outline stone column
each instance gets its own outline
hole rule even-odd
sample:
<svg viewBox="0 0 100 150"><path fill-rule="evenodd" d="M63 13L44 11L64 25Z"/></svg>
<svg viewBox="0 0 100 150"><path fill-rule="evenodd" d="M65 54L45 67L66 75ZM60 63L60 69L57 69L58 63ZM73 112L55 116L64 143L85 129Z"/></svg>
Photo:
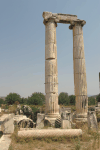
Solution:
<svg viewBox="0 0 100 150"><path fill-rule="evenodd" d="M85 118L82 120L87 120L88 105L87 88L86 73L85 60L84 49L83 32L82 26L87 22L84 21L76 21L68 28L73 29L73 60L74 76L74 87L76 99L76 112L77 118Z"/></svg>
<svg viewBox="0 0 100 150"><path fill-rule="evenodd" d="M55 119L59 116L59 112L58 97L58 80L57 63L57 53L56 36L56 30L57 24L56 24L54 19L52 18L51 18L47 21L45 21L45 83L46 103L45 112L45 116L50 119L51 117L51 120L55 118Z"/></svg>

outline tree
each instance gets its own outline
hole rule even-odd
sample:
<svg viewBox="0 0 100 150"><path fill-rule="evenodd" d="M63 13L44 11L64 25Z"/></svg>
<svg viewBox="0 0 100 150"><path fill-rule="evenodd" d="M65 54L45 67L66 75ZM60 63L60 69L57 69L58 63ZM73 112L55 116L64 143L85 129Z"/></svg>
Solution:
<svg viewBox="0 0 100 150"><path fill-rule="evenodd" d="M4 103L4 101L1 97L0 100L0 108L2 103L3 105Z"/></svg>
<svg viewBox="0 0 100 150"><path fill-rule="evenodd" d="M93 97L88 97L88 105L95 105L95 98Z"/></svg>
<svg viewBox="0 0 100 150"><path fill-rule="evenodd" d="M20 104L27 104L28 98L26 98L22 97L20 100Z"/></svg>
<svg viewBox="0 0 100 150"><path fill-rule="evenodd" d="M43 105L45 102L45 95L44 94L39 92L36 92L32 94L30 98L29 96L28 99L27 104L30 105Z"/></svg>
<svg viewBox="0 0 100 150"><path fill-rule="evenodd" d="M69 101L70 105L75 105L75 95L70 95L69 97Z"/></svg>
<svg viewBox="0 0 100 150"><path fill-rule="evenodd" d="M58 101L58 103L64 105L69 105L69 102L68 93L62 92L59 94Z"/></svg>
<svg viewBox="0 0 100 150"><path fill-rule="evenodd" d="M5 101L8 105L11 105L14 104L17 100L19 103L21 98L19 94L15 93L8 93L10 94L6 96Z"/></svg>
<svg viewBox="0 0 100 150"><path fill-rule="evenodd" d="M96 97L96 101L97 103L100 102L100 95L99 93Z"/></svg>

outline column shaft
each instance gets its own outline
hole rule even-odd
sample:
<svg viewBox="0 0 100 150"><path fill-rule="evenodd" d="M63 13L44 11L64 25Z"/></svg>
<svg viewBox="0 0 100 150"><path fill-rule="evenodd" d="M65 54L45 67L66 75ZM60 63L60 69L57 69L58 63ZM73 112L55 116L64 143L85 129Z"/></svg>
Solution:
<svg viewBox="0 0 100 150"><path fill-rule="evenodd" d="M84 52L84 48L83 33L82 26L79 24L75 24L73 28L73 62L74 66L73 64L74 70L74 84L76 100L76 112L78 116L82 116L83 117L87 116L88 106L87 88L86 75L85 59Z"/></svg>
<svg viewBox="0 0 100 150"><path fill-rule="evenodd" d="M45 85L46 101L46 110L45 112L48 117L53 118L57 117L59 114L58 96L58 80L57 63L57 54L56 37L56 24L53 19L52 19L48 21L45 26Z"/></svg>

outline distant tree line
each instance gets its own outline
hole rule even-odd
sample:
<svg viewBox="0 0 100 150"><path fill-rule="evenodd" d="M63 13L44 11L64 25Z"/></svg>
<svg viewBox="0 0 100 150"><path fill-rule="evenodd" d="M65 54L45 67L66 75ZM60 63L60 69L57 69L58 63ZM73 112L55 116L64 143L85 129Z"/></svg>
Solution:
<svg viewBox="0 0 100 150"><path fill-rule="evenodd" d="M39 92L34 92L36 93L32 93L32 95L30 97L26 98L21 97L19 94L15 93L8 93L10 94L6 96L5 101L1 98L0 99L0 107L1 105L1 104L5 104L10 105L17 104L21 103L19 104L34 105L39 105L43 106L41 105L45 104L45 95L43 93ZM75 105L75 95L72 95L68 96L68 93L64 92L61 92L58 97L58 104L60 105L64 105L66 106L71 105ZM96 97L96 101L95 98L91 97L88 97L88 105L96 105L99 100L100 102L100 94Z"/></svg>

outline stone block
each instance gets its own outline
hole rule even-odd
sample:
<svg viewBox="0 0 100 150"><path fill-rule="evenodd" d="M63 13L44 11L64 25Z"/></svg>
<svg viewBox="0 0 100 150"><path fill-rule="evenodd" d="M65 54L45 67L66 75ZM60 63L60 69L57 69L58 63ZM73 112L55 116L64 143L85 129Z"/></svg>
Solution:
<svg viewBox="0 0 100 150"><path fill-rule="evenodd" d="M37 113L37 117L36 128L41 129L44 127L44 122L45 114Z"/></svg>
<svg viewBox="0 0 100 150"><path fill-rule="evenodd" d="M57 75L47 75L49 76L45 76L45 83L58 83L58 79Z"/></svg>
<svg viewBox="0 0 100 150"><path fill-rule="evenodd" d="M84 46L83 35L77 35L73 37L73 48L76 47L80 47Z"/></svg>
<svg viewBox="0 0 100 150"><path fill-rule="evenodd" d="M3 117L2 115L0 119L1 131L6 134L9 133L13 133L14 131L14 123L13 118L14 114L4 114Z"/></svg>
<svg viewBox="0 0 100 150"><path fill-rule="evenodd" d="M45 45L45 59L51 59L49 58L54 59L56 58L56 53L57 49L55 44L53 43L48 43L50 44Z"/></svg>
<svg viewBox="0 0 100 150"><path fill-rule="evenodd" d="M92 128L97 129L98 129L97 120L95 111L88 111L88 128L90 129L94 129Z"/></svg>
<svg viewBox="0 0 100 150"><path fill-rule="evenodd" d="M45 76L52 75L57 75L57 63L56 59L51 59L53 60L45 60Z"/></svg>
<svg viewBox="0 0 100 150"><path fill-rule="evenodd" d="M50 43L54 43L55 39L55 32L54 34L56 26L54 22L48 22L45 27L45 45L46 45Z"/></svg>
<svg viewBox="0 0 100 150"><path fill-rule="evenodd" d="M63 120L62 118L61 123L62 130L63 129L71 129L71 122L68 120Z"/></svg>
<svg viewBox="0 0 100 150"><path fill-rule="evenodd" d="M45 83L45 93L58 93L58 83L54 83L56 82L52 83Z"/></svg>

